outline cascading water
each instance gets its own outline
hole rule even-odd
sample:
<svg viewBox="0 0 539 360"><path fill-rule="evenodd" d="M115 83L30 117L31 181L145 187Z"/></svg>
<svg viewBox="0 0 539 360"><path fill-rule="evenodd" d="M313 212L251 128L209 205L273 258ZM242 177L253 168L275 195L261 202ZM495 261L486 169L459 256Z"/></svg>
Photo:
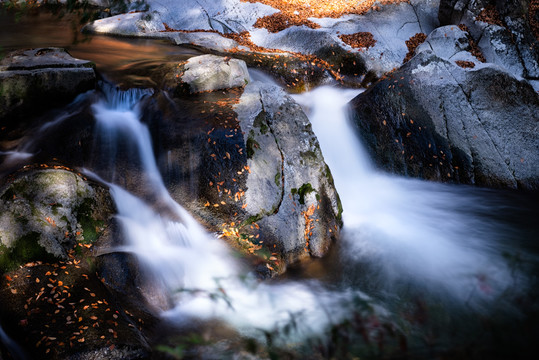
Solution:
<svg viewBox="0 0 539 360"><path fill-rule="evenodd" d="M300 318L302 323L295 336L308 336L321 331L331 322L341 319L346 313L346 307L336 305L358 298L368 301L367 297L358 291L345 291L334 293L323 289L314 282L303 284L290 282L285 284L260 284L253 275L242 269L223 243L206 233L186 211L172 199L164 186L155 162L148 127L139 121L140 115L137 103L147 93L139 90L130 90L116 95L110 94L93 105L98 131L98 143L106 145L110 142L115 151L122 150L116 148L119 139L126 137L131 139L133 148L128 152L137 154L144 170L152 181L150 185L160 198L155 201L168 207L166 215L157 213L151 205L112 182L122 178L123 174L116 174L112 169L97 171L96 177L108 173L104 181L108 181L118 210L118 217L124 230L126 244L115 250L134 253L163 286L163 290L175 298L175 306L162 314L166 319L180 323L191 317L206 318L215 317L224 319L238 328L251 333L257 329L273 330ZM119 90L108 89L114 93Z"/></svg>
<svg viewBox="0 0 539 360"><path fill-rule="evenodd" d="M344 223L342 247L343 264L369 263L383 274L383 282L390 286L413 282L418 286L426 287L432 293L468 304L496 299L507 289L515 290L518 274L513 273L502 256L505 247L498 240L503 239L506 229L502 226L480 218L477 214L502 210L488 198L486 191L397 177L377 172L371 164L365 151L360 145L348 115L346 105L359 91L322 87L309 93L295 96L308 114L319 140L325 159L331 170L343 203L343 219Z"/></svg>
<svg viewBox="0 0 539 360"><path fill-rule="evenodd" d="M138 90L123 92L113 89L92 107L97 123L97 143L106 158L117 151L131 154L130 161L138 162L147 179L139 185L147 188L138 191L154 193L149 199L134 194L118 184L126 175L115 168L92 170L108 182L118 210L118 218L125 233L125 243L115 250L134 253L173 302L172 307L162 312L163 318L180 325L187 324L193 317L203 319L222 319L250 337L260 335L265 331L277 333L291 323L295 324L295 332L282 337L283 343L294 343L323 334L333 324L340 324L353 313L367 309L361 319L373 319L371 331L379 331L378 318L395 325L402 303L416 297L426 297L453 306L471 309L474 313L492 312L499 308L491 305L509 291L518 292L524 285L524 277L511 269L501 255L504 227L475 215L501 209L485 199L489 195L477 189L451 186L385 175L376 171L358 142L347 120L346 103L357 94L357 90L345 90L324 87L296 97L308 113L343 202L344 225L339 265L341 269L335 281L329 285L315 279L272 283L260 282L238 263L222 242L206 233L186 211L172 199L164 185L155 161L149 131L146 125L140 121L139 101L149 92ZM394 315L383 308L390 308Z"/></svg>

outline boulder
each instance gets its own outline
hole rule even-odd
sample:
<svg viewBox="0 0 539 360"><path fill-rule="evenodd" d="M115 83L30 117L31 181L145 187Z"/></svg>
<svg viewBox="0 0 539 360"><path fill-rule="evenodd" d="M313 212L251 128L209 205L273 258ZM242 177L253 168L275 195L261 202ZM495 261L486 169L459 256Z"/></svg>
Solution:
<svg viewBox="0 0 539 360"><path fill-rule="evenodd" d="M486 64L465 68L439 56L430 49L424 49L405 65L353 100L354 120L367 147L380 167L391 172L428 179L494 187L519 188L530 190L539 190L539 180L536 165L539 160L539 96L527 82L516 78L498 66Z"/></svg>
<svg viewBox="0 0 539 360"><path fill-rule="evenodd" d="M516 1L508 0L441 0L440 4L439 19L441 24L463 24L467 26L472 37L478 44L487 61L500 65L516 76L525 78L535 84L539 76L539 42L538 35L533 33L528 13L531 9L529 0Z"/></svg>
<svg viewBox="0 0 539 360"><path fill-rule="evenodd" d="M108 189L73 172L62 169L36 169L18 172L0 191L0 270L2 274L0 281L0 322L10 337L17 340L28 358L69 359L138 359L149 358L150 348L141 329L144 322L156 321L139 301L128 301L123 297L129 292L119 293L117 287L109 288L112 268L120 272L119 266L108 259L97 261L95 255L106 249L111 252L111 244L117 244L122 237L115 229L113 216L115 211ZM136 287L130 282L123 289Z"/></svg>
<svg viewBox="0 0 539 360"><path fill-rule="evenodd" d="M183 66L178 69L180 72L178 78L187 92L194 93L224 89L230 89L245 86L249 81L250 77L245 62L241 60L221 57L213 55L203 55L190 58Z"/></svg>
<svg viewBox="0 0 539 360"><path fill-rule="evenodd" d="M258 269L264 276L283 272L288 264L299 260L322 256L327 252L332 241L338 237L341 224L341 209L330 171L324 162L318 143L307 118L299 106L280 88L253 81L242 89L179 96L172 98L165 93L159 93L154 98L154 104L146 109L143 118L148 120L160 169L167 187L173 198L193 213L209 230L217 232L245 253L256 255L255 262L263 261Z"/></svg>
<svg viewBox="0 0 539 360"><path fill-rule="evenodd" d="M301 25L289 26L283 30L274 32L256 25L258 20L280 11L262 3L232 0L222 2L193 0L181 1L148 1L149 8L147 12L124 14L96 21L85 26L84 31L96 33L161 38L167 38L179 45L197 46L210 51L227 51L234 53L239 50L252 53L254 63L258 54L276 50L286 54L304 57L304 61L312 61L312 55L327 62L324 66L334 78L352 84L359 85L367 74L371 77L378 77L401 64L408 50L404 42L417 33L430 33L438 24L437 16L438 0L415 0L383 5L374 4L372 10L356 15L344 15L339 18L318 18L310 17L302 20L311 26ZM357 33L370 33L375 41L373 46L363 46L343 41L342 35L352 35ZM220 37L223 41L217 42L215 37Z"/></svg>
<svg viewBox="0 0 539 360"><path fill-rule="evenodd" d="M64 49L56 48L42 48L40 49L23 50L12 52L0 61L0 122L5 123L31 115L39 114L43 110L54 106L68 103L81 93L95 88L96 79L94 64L88 61L73 58Z"/></svg>
<svg viewBox="0 0 539 360"><path fill-rule="evenodd" d="M328 251L332 239L337 238L341 222L341 212L340 201L334 186L330 170L325 163L316 137L312 131L310 122L299 106L279 88L256 83L246 89L235 109L243 135L247 153L247 165L250 170L245 183L245 215L259 226L261 237L271 244L277 244L288 263L311 256L321 257Z"/></svg>
<svg viewBox="0 0 539 360"><path fill-rule="evenodd" d="M70 171L50 169L26 173L4 187L0 193L0 266L5 272L27 262L38 260L68 259L68 254L78 242L90 245L96 242L107 226L114 211L113 205L107 190L99 186L91 184L81 176Z"/></svg>

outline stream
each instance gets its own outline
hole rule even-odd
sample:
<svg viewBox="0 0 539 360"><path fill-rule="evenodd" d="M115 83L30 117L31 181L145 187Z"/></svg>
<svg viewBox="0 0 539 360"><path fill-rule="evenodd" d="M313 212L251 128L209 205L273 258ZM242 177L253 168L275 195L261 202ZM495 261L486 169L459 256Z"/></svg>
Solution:
<svg viewBox="0 0 539 360"><path fill-rule="evenodd" d="M349 349L374 359L405 351L412 358L431 358L450 353L456 360L465 354L475 359L488 357L511 358L515 351L527 351L537 334L537 287L538 253L537 196L515 192L435 183L389 175L378 171L363 148L347 115L347 103L361 91L325 86L293 97L301 105L311 121L326 161L331 170L344 207L342 237L326 258L293 267L282 279L261 282L232 253L221 240L206 232L184 208L173 200L165 187L153 150L150 131L142 118L141 102L152 94L150 80L134 74L133 69L148 69L163 61L188 58L199 53L193 50L171 46L157 41L93 37L73 45L64 24L53 26L46 16L17 22L2 14L0 18L0 45L3 51L30 46L66 46L73 56L92 60L109 81L127 90L105 84L98 95L86 94L75 101L91 101L91 114L96 122L95 151L100 167L85 162L82 172L109 185L118 210L118 218L128 241L116 251L135 253L162 289L174 299L173 305L161 313L163 320L181 329L194 319L223 321L244 336L264 341L271 332L278 347L294 347L299 354L308 354L307 347L315 344L330 354L332 334L350 338ZM141 183L153 194L151 203L128 190L119 180L126 176L112 160L117 152L129 153L143 170ZM4 164L21 166L33 161L32 136L28 136L16 152L2 154ZM36 138L51 128L61 127L66 116L59 115L34 131ZM271 77L253 71L252 78L271 83ZM0 327L1 341L17 350L15 346ZM50 36L43 38L34 35L48 28ZM361 319L362 329L357 329L356 319Z"/></svg>

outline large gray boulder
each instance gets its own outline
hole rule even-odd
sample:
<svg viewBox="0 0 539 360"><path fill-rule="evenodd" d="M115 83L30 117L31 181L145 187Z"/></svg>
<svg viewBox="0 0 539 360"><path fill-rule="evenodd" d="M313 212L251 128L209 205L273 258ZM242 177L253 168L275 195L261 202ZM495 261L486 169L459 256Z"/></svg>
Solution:
<svg viewBox="0 0 539 360"><path fill-rule="evenodd" d="M323 256L328 250L332 241L338 237L341 224L341 209L330 171L326 165L308 119L299 106L280 88L254 81L241 89L193 94L180 94L173 98L165 93L157 93L144 113L151 130L161 172L171 195L189 210L210 230L222 235L245 253L254 255L263 261L257 269L265 276L283 272L288 264L304 259Z"/></svg>
<svg viewBox="0 0 539 360"><path fill-rule="evenodd" d="M96 79L94 64L88 61L72 58L64 49L56 48L35 49L16 51L9 54L0 61L0 122L7 122L28 115L34 115L53 106L67 103L74 99L76 95L95 88Z"/></svg>
<svg viewBox="0 0 539 360"><path fill-rule="evenodd" d="M388 171L422 178L495 187L519 188L531 190L539 189L537 166L539 159L539 96L527 82L516 78L501 68L491 64L478 65L473 68L462 68L452 61L441 57L429 49L424 49L400 69L353 100L354 118L360 133L378 165Z"/></svg>
<svg viewBox="0 0 539 360"><path fill-rule="evenodd" d="M317 140L311 128L310 122L299 106L279 88L256 83L245 89L239 104L235 107L247 150L247 162L250 172L246 180L245 203L245 214L248 218L255 219L264 240L278 245L288 263L312 256L321 258L328 250L332 240L337 237L340 226L341 207L339 197L335 190L330 170L325 163Z"/></svg>

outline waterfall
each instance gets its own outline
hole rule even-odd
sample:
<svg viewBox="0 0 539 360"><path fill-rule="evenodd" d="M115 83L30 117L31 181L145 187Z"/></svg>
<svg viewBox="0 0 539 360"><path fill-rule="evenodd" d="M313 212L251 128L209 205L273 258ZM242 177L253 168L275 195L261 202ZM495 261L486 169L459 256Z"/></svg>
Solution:
<svg viewBox="0 0 539 360"><path fill-rule="evenodd" d="M96 143L107 158L111 151L128 153L131 162L138 163L149 180L141 184L155 195L147 198L122 186L122 179L129 175L121 169L96 169L97 176L105 175L118 210L118 218L125 236L125 243L116 250L135 254L174 305L160 313L167 321L188 325L194 319L222 319L240 332L249 336L261 336L264 331L277 332L291 324L295 325L293 335L283 335L280 341L290 344L324 333L330 325L339 323L358 310L391 322L394 315L387 309L393 299L407 296L403 288L424 289L420 296L438 296L439 301L470 307L476 312L497 311L491 304L509 290L517 292L524 279L510 268L502 255L504 248L502 241L507 229L476 214L504 210L488 199L489 192L461 186L453 186L391 176L377 171L355 136L347 115L347 103L358 91L323 87L306 94L294 96L308 114L342 199L344 227L340 244L339 264L342 268L339 277L330 285L315 279L292 281L262 282L240 264L222 241L208 233L178 204L172 199L164 185L156 163L149 131L141 119L139 104L150 93L140 90L119 91L115 89L92 106L99 130ZM383 284L373 289L368 284Z"/></svg>
<svg viewBox="0 0 539 360"><path fill-rule="evenodd" d="M318 138L326 161L331 169L337 190L342 196L344 226L342 240L344 263L369 263L382 273L388 286L413 282L417 286L427 287L430 292L439 292L441 297L448 297L462 303L495 299L514 285L516 280L502 255L504 248L500 241L508 231L500 225L481 218L477 214L502 210L499 205L488 199L489 191L459 186L454 186L388 175L376 170L358 140L355 129L347 113L347 103L360 92L329 87L321 87L309 93L295 96L308 114Z"/></svg>
<svg viewBox="0 0 539 360"><path fill-rule="evenodd" d="M203 318L221 318L234 325L237 329L251 333L264 329L269 332L296 320L302 320L295 336L318 334L332 322L343 318L347 313L346 306L339 305L358 298L369 301L368 297L359 291L344 291L336 293L324 289L315 282L292 282L269 284L261 282L241 266L222 241L209 234L178 204L172 199L164 186L155 161L148 127L140 121L139 101L149 93L139 90L129 90L125 93L115 89L108 89L119 94L107 94L92 106L97 124L97 144L112 148L113 152L122 150L116 147L122 143L129 148L128 153L137 157L132 161L140 161L145 173L153 180L148 184L159 197L156 201L168 208L166 214L158 213L153 206L114 182L126 175L117 173L102 180L108 183L118 210L118 217L125 235L125 244L116 250L134 253L162 287L173 299L175 305L161 314L165 319L181 323L192 317ZM111 172L99 168L96 177Z"/></svg>

